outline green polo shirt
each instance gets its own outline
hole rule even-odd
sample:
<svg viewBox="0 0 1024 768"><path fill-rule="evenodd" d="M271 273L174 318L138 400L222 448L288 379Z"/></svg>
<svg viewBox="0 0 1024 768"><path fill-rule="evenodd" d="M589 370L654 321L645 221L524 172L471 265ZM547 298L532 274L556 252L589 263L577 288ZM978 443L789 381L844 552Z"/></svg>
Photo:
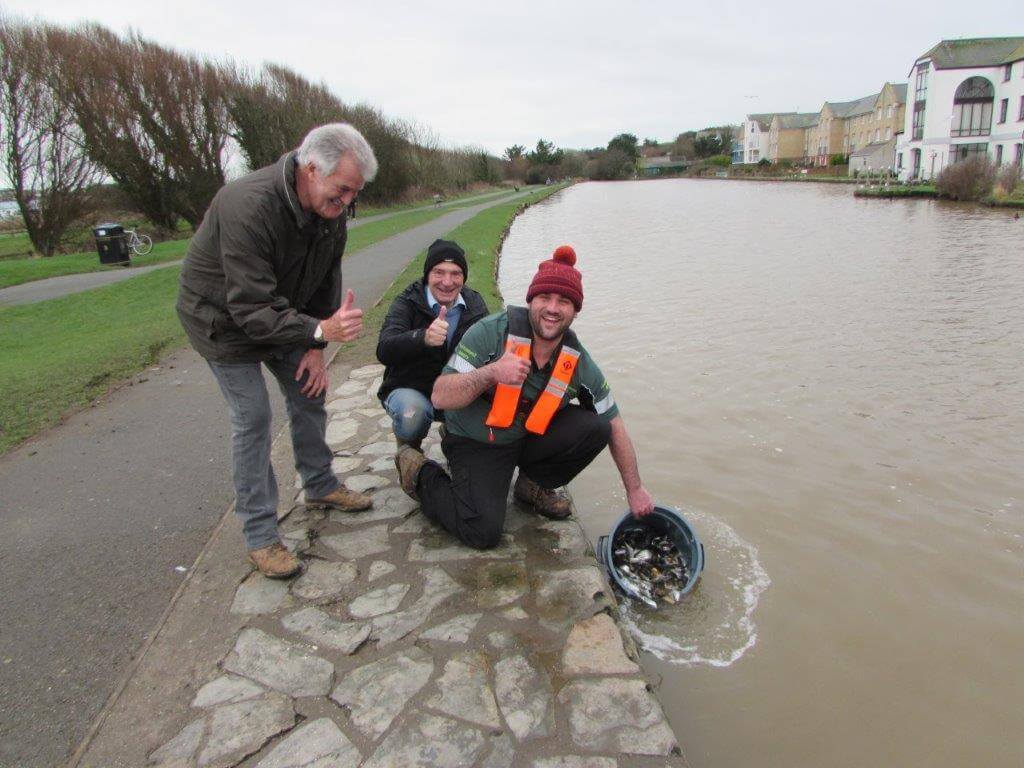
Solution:
<svg viewBox="0 0 1024 768"><path fill-rule="evenodd" d="M503 355L508 319L505 311L485 317L468 329L441 374L466 373L496 360ZM512 443L526 437L525 422L528 414L518 413L512 425L507 429L493 428L493 441L490 437L492 430L485 422L491 407L491 401L481 396L464 408L445 410L446 427L450 433L482 442L499 445ZM580 357L560 409L575 399L583 407L596 413L607 422L618 416L618 410L605 377L585 349L580 346ZM521 397L535 402L550 376L558 354L554 354L545 367L539 370L535 364L523 385Z"/></svg>

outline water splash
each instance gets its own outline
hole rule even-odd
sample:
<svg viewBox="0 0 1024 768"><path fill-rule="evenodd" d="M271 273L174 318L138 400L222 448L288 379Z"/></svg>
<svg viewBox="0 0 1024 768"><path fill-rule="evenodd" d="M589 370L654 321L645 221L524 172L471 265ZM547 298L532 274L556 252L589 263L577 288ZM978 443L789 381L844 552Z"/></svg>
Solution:
<svg viewBox="0 0 1024 768"><path fill-rule="evenodd" d="M708 559L698 587L678 606L670 610L651 611L640 608L627 599L619 606L622 619L642 649L669 663L686 666L701 665L725 667L734 663L756 644L757 632L753 616L761 595L772 582L759 560L756 547L746 542L726 523L705 513L688 509L683 512L701 537Z"/></svg>

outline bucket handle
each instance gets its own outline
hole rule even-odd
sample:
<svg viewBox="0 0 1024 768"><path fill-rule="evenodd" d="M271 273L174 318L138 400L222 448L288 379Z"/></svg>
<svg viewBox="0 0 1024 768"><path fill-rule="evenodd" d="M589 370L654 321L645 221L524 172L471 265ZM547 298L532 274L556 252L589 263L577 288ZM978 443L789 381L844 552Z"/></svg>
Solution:
<svg viewBox="0 0 1024 768"><path fill-rule="evenodd" d="M597 557L602 566L607 568L608 564L605 558L605 542L608 538L606 535L598 536L597 547Z"/></svg>

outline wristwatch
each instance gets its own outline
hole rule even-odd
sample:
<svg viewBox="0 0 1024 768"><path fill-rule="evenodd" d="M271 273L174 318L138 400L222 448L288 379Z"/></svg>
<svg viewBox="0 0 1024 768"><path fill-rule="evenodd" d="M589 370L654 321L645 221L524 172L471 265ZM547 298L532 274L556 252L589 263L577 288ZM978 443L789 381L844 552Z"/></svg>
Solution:
<svg viewBox="0 0 1024 768"><path fill-rule="evenodd" d="M318 323L314 332L313 338L316 342L320 343L324 342L324 335L322 325Z"/></svg>

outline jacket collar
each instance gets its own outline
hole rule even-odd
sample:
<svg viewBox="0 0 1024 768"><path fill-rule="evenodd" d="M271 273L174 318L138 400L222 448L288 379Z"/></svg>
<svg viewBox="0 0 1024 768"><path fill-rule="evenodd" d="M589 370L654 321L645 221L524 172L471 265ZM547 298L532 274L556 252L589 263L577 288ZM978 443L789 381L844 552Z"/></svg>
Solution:
<svg viewBox="0 0 1024 768"><path fill-rule="evenodd" d="M297 226L301 229L313 223L313 215L305 211L300 204L295 189L295 179L297 164L297 151L291 151L281 156L276 165L275 183L281 196L286 200Z"/></svg>

